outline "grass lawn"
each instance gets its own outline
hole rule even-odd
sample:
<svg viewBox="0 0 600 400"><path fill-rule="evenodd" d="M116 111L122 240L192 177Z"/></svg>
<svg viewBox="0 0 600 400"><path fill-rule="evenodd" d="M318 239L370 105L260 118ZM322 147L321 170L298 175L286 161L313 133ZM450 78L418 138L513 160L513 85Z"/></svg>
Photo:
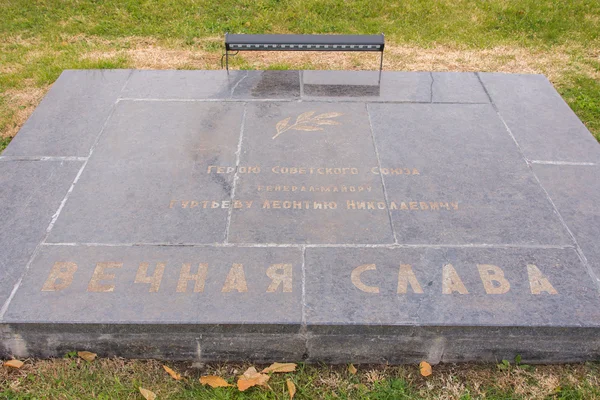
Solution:
<svg viewBox="0 0 600 400"><path fill-rule="evenodd" d="M599 141L600 135L600 1L596 0L401 0L156 0L0 0L0 152L4 149L64 68L218 69L224 33L386 33L385 70L492 71L546 74ZM394 367L361 367L355 376L344 366L299 366L298 372L271 377L271 389L253 388L242 394L234 388L209 389L200 385L197 378L203 374L218 374L231 382L248 366L234 365L207 366L201 370L189 368L189 364L168 364L185 375L184 381L173 381L156 361L97 360L89 364L77 358L54 360L28 360L20 371L0 367L0 399L48 399L117 398L140 399L139 386L155 391L160 398L179 399L288 399L284 381L289 377L298 386L297 399L400 399L407 398L498 399L579 399L600 398L599 364L555 366L504 366L488 365L434 366L433 376L422 378L416 366ZM252 52L233 57L233 69L378 69L379 55L281 52L268 53Z"/></svg>
<svg viewBox="0 0 600 400"><path fill-rule="evenodd" d="M353 375L346 366L317 366L300 364L294 373L272 374L267 387L253 387L242 393L235 387L213 389L199 383L199 377L205 375L218 375L235 385L237 377L245 371L248 365L211 365L196 369L190 368L190 363L167 363L184 378L177 382L168 375L158 361L127 361L120 359L98 359L90 363L77 358L68 358L63 360L27 361L21 370L0 369L0 399L143 399L139 391L140 387L153 391L160 399L290 399L285 384L289 378L297 388L295 399L372 399L383 400L416 399L589 399L600 398L599 364L557 366L499 365L487 365L433 366L433 374L425 378L420 375L418 366L357 366L358 372Z"/></svg>

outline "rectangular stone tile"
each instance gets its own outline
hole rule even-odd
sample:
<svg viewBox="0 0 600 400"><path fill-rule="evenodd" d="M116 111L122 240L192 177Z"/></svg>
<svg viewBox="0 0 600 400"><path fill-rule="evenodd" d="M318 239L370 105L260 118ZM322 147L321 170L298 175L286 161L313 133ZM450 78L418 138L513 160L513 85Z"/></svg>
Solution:
<svg viewBox="0 0 600 400"><path fill-rule="evenodd" d="M568 363L582 362L600 357L600 340L598 336L598 330L594 328L573 328L549 327L482 329L478 327L469 327L470 335L458 335L447 342L440 362L449 363L465 362L476 359L481 361L494 362L501 360L514 360L517 356L521 357L521 362L529 364ZM468 329L458 328L460 332Z"/></svg>
<svg viewBox="0 0 600 400"><path fill-rule="evenodd" d="M205 243L222 242L225 238L228 210L232 187L232 176L220 172L222 167L235 165L237 149L244 105L240 103L121 101L109 122L101 139L49 237L50 242L150 243ZM210 166L215 173L208 172Z"/></svg>
<svg viewBox="0 0 600 400"><path fill-rule="evenodd" d="M223 99L230 98L234 87L247 75L247 71L230 71L229 74L224 70L203 71L199 70L188 70L184 71L178 70L159 71L151 70L134 71L130 80L120 96L126 98L169 99Z"/></svg>
<svg viewBox="0 0 600 400"><path fill-rule="evenodd" d="M432 72L433 79L432 92L432 96L433 102L464 103L489 103L490 100L476 74L470 72L466 73L456 72Z"/></svg>
<svg viewBox="0 0 600 400"><path fill-rule="evenodd" d="M301 76L303 87L303 98L317 100L370 101L417 102L431 102L431 75L427 72L382 72L380 85L378 83L379 71L302 71Z"/></svg>
<svg viewBox="0 0 600 400"><path fill-rule="evenodd" d="M571 244L569 238L542 189L537 182L491 105L443 104L370 104L369 108L391 215L398 243L423 244Z"/></svg>
<svg viewBox="0 0 600 400"><path fill-rule="evenodd" d="M497 363L501 360L514 360L517 355L527 364L576 362L595 359L600 355L600 341L597 334L597 329L575 329L534 327L524 328L502 327L445 327L409 327L397 330L397 334L380 335L311 335L308 340L309 362L346 363L351 359L353 363L404 364L417 364L424 359L433 364L477 361Z"/></svg>
<svg viewBox="0 0 600 400"><path fill-rule="evenodd" d="M598 288L581 263L574 249L533 249L511 248L496 249L468 248L407 248L385 249L363 248L307 248L306 253L306 319L309 330L317 334L391 334L385 327L428 326L592 326L597 327L600 323ZM371 332L364 330L372 326Z"/></svg>
<svg viewBox="0 0 600 400"><path fill-rule="evenodd" d="M196 332L211 331L223 325L234 325L253 332L253 325L267 324L287 326L300 324L302 312L301 294L302 262L300 249L286 248L215 248L147 246L128 247L110 246L44 246L34 260L5 316L6 323L128 323L156 323L197 324Z"/></svg>
<svg viewBox="0 0 600 400"><path fill-rule="evenodd" d="M393 239L388 214L378 208L386 206L380 177L370 172L378 164L364 104L311 103L249 103L244 129L240 166L247 173L238 173L235 195L235 199L252 207L233 208L228 240L235 243L392 243ZM372 208L358 211L348 208L348 204L360 200L371 200Z"/></svg>
<svg viewBox="0 0 600 400"><path fill-rule="evenodd" d="M582 162L600 162L600 146L587 129L556 91L550 82L542 75L501 74L497 73L481 73L480 76L491 98L528 159L533 160Z"/></svg>
<svg viewBox="0 0 600 400"><path fill-rule="evenodd" d="M201 354L200 347L200 340L201 334L193 331L194 325L150 324L119 324L41 323L25 323L21 324L5 324L0 327L0 357L37 358L46 358L63 357L74 349L90 351L101 357L118 357L140 359L166 359L188 361L200 361Z"/></svg>
<svg viewBox="0 0 600 400"><path fill-rule="evenodd" d="M300 97L300 83L298 71L282 71L274 70L272 71L246 71L246 75L233 90L232 97L238 99L294 99Z"/></svg>
<svg viewBox="0 0 600 400"><path fill-rule="evenodd" d="M24 161L0 161L0 227L0 294L0 308L8 298L14 286L23 273L28 262L38 244L43 238L53 215L59 207L81 166L82 162Z"/></svg>
<svg viewBox="0 0 600 400"><path fill-rule="evenodd" d="M284 362L297 362L306 358L305 354L306 350L306 340L302 335L289 333L281 334L269 334L261 333L259 334L203 334L201 338L200 344L202 351L202 360L210 362L227 362L243 360L251 360L257 363Z"/></svg>
<svg viewBox="0 0 600 400"><path fill-rule="evenodd" d="M569 229L582 249L587 259L597 276L600 276L600 211L597 207L600 203L600 166L546 165L533 165L533 170L550 196Z"/></svg>
<svg viewBox="0 0 600 400"><path fill-rule="evenodd" d="M4 152L2 156L72 156L83 157L88 156L91 147L99 134L131 72L130 70L65 70Z"/></svg>

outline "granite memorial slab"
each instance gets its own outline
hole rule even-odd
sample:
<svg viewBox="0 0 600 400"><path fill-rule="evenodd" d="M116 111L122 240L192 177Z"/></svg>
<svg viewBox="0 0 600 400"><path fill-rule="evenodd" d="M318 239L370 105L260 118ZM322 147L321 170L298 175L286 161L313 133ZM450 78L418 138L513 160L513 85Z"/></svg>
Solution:
<svg viewBox="0 0 600 400"><path fill-rule="evenodd" d="M2 201L0 244L0 356L54 357L76 349L111 356L209 361L412 362L499 361L521 355L523 362L556 362L590 360L600 357L600 236L598 168L600 147L543 76L466 73L382 72L335 71L66 71L0 158L0 197Z"/></svg>
<svg viewBox="0 0 600 400"><path fill-rule="evenodd" d="M600 170L599 166L583 165L538 165L532 166L542 185L549 194L571 233L586 256L596 278L600 277L600 211L597 206L600 202Z"/></svg>
<svg viewBox="0 0 600 400"><path fill-rule="evenodd" d="M498 109L499 113L519 145L527 159L534 161L588 162L596 163L600 162L600 151L595 140L583 124L555 90L550 82L542 75L499 74L489 73L481 73L480 77L491 99Z"/></svg>
<svg viewBox="0 0 600 400"><path fill-rule="evenodd" d="M374 137L378 148L381 165L380 173L386 188L390 214L398 243L423 244L532 244L569 244L569 239L542 188L538 186L535 178L490 104L373 104L368 106L371 113ZM419 173L409 175L395 173L397 166ZM402 209L402 203L408 204L408 209ZM514 218L505 218L509 214Z"/></svg>
<svg viewBox="0 0 600 400"><path fill-rule="evenodd" d="M228 210L223 207L223 202L230 202L233 188L233 175L224 173L206 174L206 168L210 165L223 166L234 165L244 105L235 103L223 105L207 102L145 102L124 100L119 102L102 138L81 177L78 190L73 192L49 238L50 242L131 243L212 243L225 239Z"/></svg>

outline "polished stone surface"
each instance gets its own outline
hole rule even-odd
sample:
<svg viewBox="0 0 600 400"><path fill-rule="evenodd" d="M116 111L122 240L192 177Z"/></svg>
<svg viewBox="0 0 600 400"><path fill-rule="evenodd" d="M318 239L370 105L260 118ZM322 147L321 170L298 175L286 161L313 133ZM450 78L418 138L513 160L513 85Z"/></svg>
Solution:
<svg viewBox="0 0 600 400"><path fill-rule="evenodd" d="M301 76L304 97L308 100L349 101L383 101L406 102L431 102L432 75L427 72L384 72L381 76L381 81L378 85L379 73L375 71L302 71Z"/></svg>
<svg viewBox="0 0 600 400"><path fill-rule="evenodd" d="M0 291L0 307L5 303L22 274L36 248L46 235L46 231L52 220L53 215L60 206L83 162L73 161L56 162L15 161L0 160L0 227Z"/></svg>
<svg viewBox="0 0 600 400"><path fill-rule="evenodd" d="M121 71L65 71L0 159L0 224L0 357L61 356L74 349L86 349L103 355L204 361L417 362L495 361L521 355L524 362L558 362L590 360L600 356L600 246L599 185L600 147L543 76L472 73L388 72L364 71Z"/></svg>
<svg viewBox="0 0 600 400"><path fill-rule="evenodd" d="M102 130L104 123L112 112L115 103L132 72L128 70L66 70L61 75L37 108L21 129L8 148L2 154L6 156L58 156L87 157L94 143Z"/></svg>
<svg viewBox="0 0 600 400"><path fill-rule="evenodd" d="M516 326L577 326L600 322L600 310L598 306L598 290L574 249L469 248L336 249L310 249L306 250L306 323L324 334L340 333L330 325L341 325L340 332L348 332L351 320L373 326L372 333L380 326L384 333L391 331L386 327L419 326Z"/></svg>
<svg viewBox="0 0 600 400"><path fill-rule="evenodd" d="M264 324L300 326L302 316L301 288L302 280L302 257L300 249L286 248L247 248L231 250L226 248L156 247L141 246L133 247L111 247L45 246L34 259L4 320L11 323L96 323L100 321L115 323L166 323L197 324L209 332L222 325L238 325L252 332L253 326ZM32 302L44 307L31 307Z"/></svg>
<svg viewBox="0 0 600 400"><path fill-rule="evenodd" d="M490 100L476 73L444 73L432 72L433 83L431 89L433 102L450 103L489 103Z"/></svg>
<svg viewBox="0 0 600 400"><path fill-rule="evenodd" d="M146 243L208 243L224 241L228 210L222 207L222 201L230 201L233 188L233 174L206 174L209 165L223 166L234 165L244 105L235 103L221 104L209 102L154 102L120 101L107 126L105 132L81 176L80 180L49 237L49 242ZM213 208L214 201L219 207Z"/></svg>
<svg viewBox="0 0 600 400"><path fill-rule="evenodd" d="M211 71L173 70L167 71L137 70L132 73L131 78L121 94L121 98L154 99L214 99L230 97L232 90L239 81L245 78L247 73L243 71L231 71L230 75L222 71Z"/></svg>
<svg viewBox="0 0 600 400"><path fill-rule="evenodd" d="M600 277L600 210L598 206L600 202L600 166L578 165L534 165L533 169L543 186L550 196L569 229L582 249L588 263L592 268L596 278Z"/></svg>
<svg viewBox="0 0 600 400"><path fill-rule="evenodd" d="M480 73L480 77L498 111L526 157L531 160L577 162L600 162L600 148L585 126L577 117L556 91L544 75L495 74L491 73Z"/></svg>
<svg viewBox="0 0 600 400"><path fill-rule="evenodd" d="M401 167L419 171L419 175L402 175L382 174L389 203L416 203L414 209L389 210L398 243L421 244L570 244L569 239L551 204L499 119L491 105L437 104L374 104L369 106L375 140L378 148L382 170Z"/></svg>
<svg viewBox="0 0 600 400"><path fill-rule="evenodd" d="M240 200L253 202L253 208L233 209L228 240L235 243L393 243L393 237L387 212L379 209L365 210L349 210L347 204L367 199L385 201L380 176L371 173L370 169L378 165L365 104L312 103L260 103L248 105L239 166L260 167L261 173L239 174L236 195ZM275 125L288 119L290 129L278 131ZM293 126L320 129L315 131L297 130ZM296 124L297 118L304 114L307 120ZM318 125L323 122L329 122L337 125Z"/></svg>

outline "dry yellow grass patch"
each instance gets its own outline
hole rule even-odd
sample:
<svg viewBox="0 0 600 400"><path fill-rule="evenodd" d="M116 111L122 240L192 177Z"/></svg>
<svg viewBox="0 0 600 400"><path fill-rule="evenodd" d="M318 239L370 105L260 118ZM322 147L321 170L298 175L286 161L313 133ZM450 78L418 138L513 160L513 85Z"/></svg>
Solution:
<svg viewBox="0 0 600 400"><path fill-rule="evenodd" d="M599 77L597 72L586 60L600 61L599 49L582 49L571 46L556 47L549 50L534 50L518 47L500 46L489 49L466 49L441 46L426 48L410 46L387 45L384 57L384 70L421 71L488 71L512 73L544 73L552 82L559 82L567 72L576 71L592 77ZM160 46L156 41L137 38L130 43L133 47L122 50L94 51L83 55L84 59L108 59L120 55L125 55L130 59L134 68L145 69L176 69L181 68L220 69L220 54L203 50L200 42L197 49L186 47L177 48ZM237 56L230 57L230 65L234 68L240 65L257 69L263 69L274 65L300 69L304 68L350 70L379 68L379 54L315 52L242 52ZM575 48L580 57L572 56ZM213 41L218 39L212 38L206 41Z"/></svg>
<svg viewBox="0 0 600 400"><path fill-rule="evenodd" d="M49 87L36 87L30 86L19 90L11 89L7 90L3 95L8 103L10 104L13 111L12 118L12 123L8 124L6 128L0 133L0 137L13 137L29 117L46 93Z"/></svg>
<svg viewBox="0 0 600 400"><path fill-rule="evenodd" d="M202 50L176 49L172 49L161 47L152 46L116 51L115 50L105 51L94 51L83 55L84 59L98 60L113 58L120 55L126 55L131 62L134 69L180 69L184 68L203 69L215 69L220 68L219 60L221 56L214 53L209 53Z"/></svg>

